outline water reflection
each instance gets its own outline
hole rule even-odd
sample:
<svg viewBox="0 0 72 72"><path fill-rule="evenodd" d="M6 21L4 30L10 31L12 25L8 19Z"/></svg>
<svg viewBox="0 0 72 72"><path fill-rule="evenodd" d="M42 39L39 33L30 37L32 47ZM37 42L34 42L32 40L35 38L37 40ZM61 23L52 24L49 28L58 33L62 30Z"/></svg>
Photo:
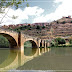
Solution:
<svg viewBox="0 0 72 72"><path fill-rule="evenodd" d="M51 50L51 48L48 48L47 51L50 52Z"/></svg>
<svg viewBox="0 0 72 72"><path fill-rule="evenodd" d="M43 54L43 55L33 59L33 60L30 61L24 64L23 68L20 69L27 70L72 70L72 48L68 47L70 48L49 48L47 53ZM1 60L1 57L4 57L5 56L6 58L6 61L5 58L3 59L5 60L0 61L1 63L3 64L1 65L0 66L0 67L4 67L9 65L16 57L17 54L13 51L10 53L8 57L6 57L6 52L7 54L8 52L8 50L0 50L0 59ZM28 49L30 48L25 48L29 51L26 51L28 55L29 54L33 54L31 53L33 49L31 48L30 47L31 50ZM43 49L44 51L44 48Z"/></svg>
<svg viewBox="0 0 72 72"><path fill-rule="evenodd" d="M0 48L0 68L3 68L11 64L15 59L17 55L17 54L16 50L11 50L8 48Z"/></svg>
<svg viewBox="0 0 72 72"><path fill-rule="evenodd" d="M31 56L35 54L37 49L37 48L28 47L24 47L24 55L29 56Z"/></svg>
<svg viewBox="0 0 72 72"><path fill-rule="evenodd" d="M72 70L72 48L68 47L70 48L53 48L47 49L50 51L48 52L47 52L36 58L35 58L32 60L26 63L21 67L17 68L20 70L20 69L23 70L65 70L66 71L67 70L67 72L70 72L68 70L71 70ZM64 71L62 71L62 72L63 72Z"/></svg>
<svg viewBox="0 0 72 72"><path fill-rule="evenodd" d="M71 47L67 48L69 47L65 48L49 48L51 49L49 54L54 55L58 55L61 56L59 55L66 56L72 56L72 48Z"/></svg>
<svg viewBox="0 0 72 72"><path fill-rule="evenodd" d="M0 48L0 64L6 60L9 54L9 48Z"/></svg>

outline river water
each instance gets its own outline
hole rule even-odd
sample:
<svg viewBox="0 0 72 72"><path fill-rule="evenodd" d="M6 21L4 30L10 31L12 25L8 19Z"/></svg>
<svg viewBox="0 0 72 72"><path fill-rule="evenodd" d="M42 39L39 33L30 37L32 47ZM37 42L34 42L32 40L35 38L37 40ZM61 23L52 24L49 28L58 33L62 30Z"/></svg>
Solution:
<svg viewBox="0 0 72 72"><path fill-rule="evenodd" d="M35 58L32 60L26 63L21 67L20 67L17 69L24 70L72 70L72 48L71 47L67 48L69 47L65 48L50 48L50 51L36 58Z"/></svg>
<svg viewBox="0 0 72 72"><path fill-rule="evenodd" d="M72 70L72 47L66 47L68 48L62 47L64 48L50 48L48 53L47 51L46 53L41 55L42 56L37 57L30 61L26 63L22 66L17 69L19 70L68 70L66 71L71 70ZM9 49L0 49L0 64L6 59L9 54ZM62 71L62 72L63 72L64 71Z"/></svg>
<svg viewBox="0 0 72 72"><path fill-rule="evenodd" d="M9 54L9 48L0 48L0 64L4 62L7 58Z"/></svg>

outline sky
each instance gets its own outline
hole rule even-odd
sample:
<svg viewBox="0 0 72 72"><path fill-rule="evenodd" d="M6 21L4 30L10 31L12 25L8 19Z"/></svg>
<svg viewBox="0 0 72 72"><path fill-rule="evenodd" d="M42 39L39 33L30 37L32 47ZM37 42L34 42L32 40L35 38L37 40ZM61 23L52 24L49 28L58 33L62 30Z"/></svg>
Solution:
<svg viewBox="0 0 72 72"><path fill-rule="evenodd" d="M19 8L15 10L14 8L6 8L5 13L7 13L7 15L4 14L0 14L0 22L2 18L4 15L5 15L5 16L2 21L1 25L6 25L13 24L17 25L16 24L31 23L30 24L34 23L49 22L62 18L63 16L67 16L71 15L72 17L72 0L27 0L27 2L20 4L24 7L19 7ZM29 7L24 6L28 3L29 3ZM18 17L15 19L11 18L14 16Z"/></svg>

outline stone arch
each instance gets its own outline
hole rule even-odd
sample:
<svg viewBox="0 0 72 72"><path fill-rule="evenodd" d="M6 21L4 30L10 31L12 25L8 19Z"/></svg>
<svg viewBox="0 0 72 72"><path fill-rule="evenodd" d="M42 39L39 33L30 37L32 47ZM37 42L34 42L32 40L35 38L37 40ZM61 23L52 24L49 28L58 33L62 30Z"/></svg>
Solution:
<svg viewBox="0 0 72 72"><path fill-rule="evenodd" d="M9 40L10 47L9 54L7 58L5 60L0 66L0 68L2 68L6 67L14 62L14 60L16 60L18 52L16 49L18 48L18 44L16 40L13 36L13 33L12 36L10 32L10 34L4 32L0 32L0 35L5 36L3 37L7 38L8 42ZM17 60L17 62L18 62L18 61Z"/></svg>
<svg viewBox="0 0 72 72"><path fill-rule="evenodd" d="M37 50L38 47L36 42L32 40L26 40L24 43L28 41L30 41L32 44L32 51L31 55L26 55L25 52L25 47L24 50L24 55L27 56L31 56L35 54Z"/></svg>
<svg viewBox="0 0 72 72"><path fill-rule="evenodd" d="M32 47L35 48L37 48L38 47L36 43L34 43L36 42L32 40L28 40L32 43Z"/></svg>
<svg viewBox="0 0 72 72"><path fill-rule="evenodd" d="M16 41L11 35L4 33L0 33L0 35L4 36L4 37L8 39L6 40L8 40L10 44L10 48L12 49L13 48L17 48L17 46L18 46Z"/></svg>

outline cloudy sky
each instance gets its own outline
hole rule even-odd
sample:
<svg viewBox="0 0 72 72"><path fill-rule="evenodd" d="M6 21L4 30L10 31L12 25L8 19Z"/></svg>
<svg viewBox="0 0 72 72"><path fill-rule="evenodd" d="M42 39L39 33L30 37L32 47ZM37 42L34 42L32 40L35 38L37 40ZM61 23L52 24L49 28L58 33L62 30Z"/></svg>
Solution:
<svg viewBox="0 0 72 72"><path fill-rule="evenodd" d="M23 5L21 6L25 6L23 7L21 9L21 7L16 10L11 8L10 9L8 7L5 11L5 13L7 13L7 15L3 14L0 14L0 22L2 18L4 15L6 15L5 16L2 21L1 25L17 24L27 23L31 23L44 22L49 22L59 19L63 16L67 16L70 15L72 16L72 0L27 0L27 2L21 4ZM29 3L29 7L26 7L25 4L28 3ZM14 16L18 16L17 17L16 19L11 18ZM9 9L9 11L7 10ZM6 12L8 11L8 13Z"/></svg>

